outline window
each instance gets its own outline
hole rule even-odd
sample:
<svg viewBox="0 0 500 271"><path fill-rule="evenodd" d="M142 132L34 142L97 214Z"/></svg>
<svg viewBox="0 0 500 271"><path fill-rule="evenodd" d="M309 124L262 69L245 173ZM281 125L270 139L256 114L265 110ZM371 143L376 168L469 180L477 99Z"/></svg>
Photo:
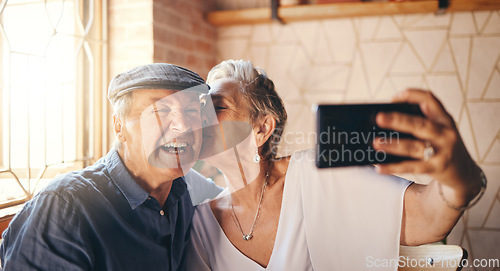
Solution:
<svg viewBox="0 0 500 271"><path fill-rule="evenodd" d="M104 148L102 127L106 127L102 116L106 116L105 89L104 65L105 53L105 8L101 1L85 0L9 0L0 2L0 210L25 202L32 197L40 187L58 174L84 167L91 163L101 156Z"/></svg>

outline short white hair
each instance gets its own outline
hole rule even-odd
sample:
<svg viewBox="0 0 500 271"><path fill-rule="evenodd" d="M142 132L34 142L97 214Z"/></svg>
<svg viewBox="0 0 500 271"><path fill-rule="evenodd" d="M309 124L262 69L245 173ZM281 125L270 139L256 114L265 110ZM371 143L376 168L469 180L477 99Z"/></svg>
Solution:
<svg viewBox="0 0 500 271"><path fill-rule="evenodd" d="M132 107L133 99L132 91L122 96L116 99L112 105L114 113L122 120L125 120L129 114ZM113 144L113 146L116 150L120 150L122 146L121 142L117 139L115 137L115 140Z"/></svg>
<svg viewBox="0 0 500 271"><path fill-rule="evenodd" d="M249 84L258 78L261 73L265 77L267 77L263 70L253 66L252 61L238 60L234 60L230 59L222 62L216 66L210 71L208 75L207 82L209 84L219 79L228 78L234 79L240 82L244 85Z"/></svg>
<svg viewBox="0 0 500 271"><path fill-rule="evenodd" d="M236 80L240 83L239 95L248 103L248 111L250 118L250 123L255 126L261 118L267 115L272 116L276 122L276 127L268 141L263 144L261 154L267 159L272 159L276 158L278 145L287 119L287 114L282 100L275 89L273 81L267 77L265 71L253 65L251 61L241 60L225 60L211 69L208 75L207 83L210 84L220 79L224 79L228 78Z"/></svg>

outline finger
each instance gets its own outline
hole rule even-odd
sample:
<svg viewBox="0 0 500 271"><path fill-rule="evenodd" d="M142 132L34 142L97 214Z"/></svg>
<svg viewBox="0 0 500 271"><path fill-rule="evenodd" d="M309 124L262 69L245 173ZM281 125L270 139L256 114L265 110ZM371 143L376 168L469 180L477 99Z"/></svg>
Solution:
<svg viewBox="0 0 500 271"><path fill-rule="evenodd" d="M376 168L379 173L384 174L402 174L406 173L415 174L430 174L434 171L434 167L432 163L427 163L427 162L408 160L410 161L405 161L397 163L383 164L378 164Z"/></svg>
<svg viewBox="0 0 500 271"><path fill-rule="evenodd" d="M442 133L442 127L425 118L418 116L395 112L379 112L376 117L376 121L377 125L381 128L388 129L413 135L418 138L425 140L430 140L439 138Z"/></svg>
<svg viewBox="0 0 500 271"><path fill-rule="evenodd" d="M417 159L423 159L424 150L426 146L424 142L420 140L408 139L385 140L382 138L376 138L373 143L374 148L379 151L383 151L389 154L400 156L409 157Z"/></svg>
<svg viewBox="0 0 500 271"><path fill-rule="evenodd" d="M453 120L440 101L435 97L431 91L410 88L403 91L394 97L393 96L392 102L401 102L419 104L420 108L424 115L431 119L444 125L453 125Z"/></svg>

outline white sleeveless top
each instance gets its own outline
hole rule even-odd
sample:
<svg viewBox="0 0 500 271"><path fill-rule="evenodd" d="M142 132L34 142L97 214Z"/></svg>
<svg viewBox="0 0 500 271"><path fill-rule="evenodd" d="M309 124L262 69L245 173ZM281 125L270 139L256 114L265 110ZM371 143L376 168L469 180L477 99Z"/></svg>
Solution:
<svg viewBox="0 0 500 271"><path fill-rule="evenodd" d="M302 151L292 155L285 180L280 217L274 247L268 266L264 268L240 252L227 238L213 214L208 202L199 205L196 209L192 222L191 241L187 256L187 270L239 270L243 271L272 270L396 270L399 251L399 245L404 193L411 182L394 176L377 174L372 167L353 167L326 169L317 169L314 165L314 151Z"/></svg>

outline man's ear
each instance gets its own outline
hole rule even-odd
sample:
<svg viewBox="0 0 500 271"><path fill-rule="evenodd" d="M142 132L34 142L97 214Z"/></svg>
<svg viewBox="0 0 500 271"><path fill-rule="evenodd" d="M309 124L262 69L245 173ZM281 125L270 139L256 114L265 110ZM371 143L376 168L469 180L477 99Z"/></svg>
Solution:
<svg viewBox="0 0 500 271"><path fill-rule="evenodd" d="M119 116L115 113L113 115L113 128L116 138L121 142L125 142L126 140L126 138L123 132L123 125L122 121Z"/></svg>
<svg viewBox="0 0 500 271"><path fill-rule="evenodd" d="M276 125L276 121L275 118L269 115L266 115L259 120L257 125L254 127L254 131L256 136L256 139L257 147L261 147L269 138L273 133L275 129Z"/></svg>

